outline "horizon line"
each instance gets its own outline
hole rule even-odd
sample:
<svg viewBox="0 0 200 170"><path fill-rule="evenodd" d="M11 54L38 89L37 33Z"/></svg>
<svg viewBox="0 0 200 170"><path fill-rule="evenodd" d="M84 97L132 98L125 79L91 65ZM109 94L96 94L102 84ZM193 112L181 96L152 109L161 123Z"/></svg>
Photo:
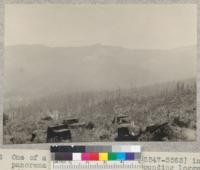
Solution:
<svg viewBox="0 0 200 170"><path fill-rule="evenodd" d="M191 44L180 46L173 47L171 48L133 48L117 45L112 45L99 43L95 43L86 45L82 45L68 46L53 46L45 44L35 43L31 44L18 44L8 45L4 44L5 49L7 47L24 46L42 46L50 48L76 48L85 47L98 46L113 47L122 48L130 50L170 50L182 48L192 47L196 47L197 49L197 44Z"/></svg>

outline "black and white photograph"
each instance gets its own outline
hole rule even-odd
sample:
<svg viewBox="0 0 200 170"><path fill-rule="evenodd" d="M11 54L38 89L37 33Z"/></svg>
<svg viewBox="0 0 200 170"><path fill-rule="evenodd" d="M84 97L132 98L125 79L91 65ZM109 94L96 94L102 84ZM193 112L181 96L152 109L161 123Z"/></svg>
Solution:
<svg viewBox="0 0 200 170"><path fill-rule="evenodd" d="M197 92L196 85L197 63L197 9L195 4L111 4L107 5L84 4L80 5L66 4L6 4L5 9L5 34L3 115L3 144L67 143L76 142L132 142L137 141L184 142L197 140Z"/></svg>

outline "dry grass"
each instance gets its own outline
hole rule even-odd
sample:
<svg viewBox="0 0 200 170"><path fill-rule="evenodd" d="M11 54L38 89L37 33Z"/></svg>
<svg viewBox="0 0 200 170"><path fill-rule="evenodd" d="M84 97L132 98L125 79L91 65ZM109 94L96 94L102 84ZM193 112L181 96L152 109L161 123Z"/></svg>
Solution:
<svg viewBox="0 0 200 170"><path fill-rule="evenodd" d="M129 115L131 120L135 122L135 124L141 128L143 128L150 125L163 123L172 121L175 117L179 117L179 119L186 123L189 129L196 129L196 84L194 80L186 80L188 81L166 83L161 85L157 85L148 87L136 88L124 90L120 89L113 91L89 92L67 95L66 94L50 96L46 97L29 102L29 104L20 104L16 107L8 106L4 112L4 143L8 144L11 143L31 143L31 134L36 132L37 136L33 142L36 143L46 143L46 131L48 126L62 123L63 119L70 117L74 117L79 118L81 122L85 122L87 123L91 122L96 126L92 130L81 128L72 131L72 142L89 141L93 142L96 141L113 141L116 131L116 127L113 126L112 121L115 115L120 113ZM48 120L42 119L46 116L51 116L54 120Z"/></svg>

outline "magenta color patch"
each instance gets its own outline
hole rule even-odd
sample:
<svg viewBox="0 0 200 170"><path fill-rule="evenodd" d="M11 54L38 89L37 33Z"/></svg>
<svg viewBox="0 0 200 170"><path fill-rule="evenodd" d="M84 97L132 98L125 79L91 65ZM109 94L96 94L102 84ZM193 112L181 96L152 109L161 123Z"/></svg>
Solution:
<svg viewBox="0 0 200 170"><path fill-rule="evenodd" d="M90 160L90 154L88 153L82 153L81 158L81 159L86 161Z"/></svg>

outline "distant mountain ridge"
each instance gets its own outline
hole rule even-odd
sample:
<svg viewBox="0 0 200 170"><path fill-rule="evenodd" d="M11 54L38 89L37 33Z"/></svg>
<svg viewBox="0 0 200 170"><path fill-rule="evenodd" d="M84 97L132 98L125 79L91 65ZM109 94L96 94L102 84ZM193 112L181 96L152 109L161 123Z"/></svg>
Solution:
<svg viewBox="0 0 200 170"><path fill-rule="evenodd" d="M144 50L140 49L136 50L122 47L110 46L98 44L95 44L90 46L76 47L50 47L42 45L26 45L8 46L5 50L5 83L6 96L18 95L21 96L30 96L45 95L54 92L63 93L90 90L107 90L121 88L126 88L139 86L169 81L174 81L196 77L196 46L191 46L169 50Z"/></svg>
<svg viewBox="0 0 200 170"><path fill-rule="evenodd" d="M14 48L27 48L25 47L29 48L33 47L34 48L55 48L59 49L60 48L64 49L63 48L67 49L80 48L96 48L94 47L99 48L115 48L127 50L136 51L156 51L154 50L159 51L164 51L180 49L195 49L197 48L196 45L183 46L171 48L165 49L151 48L147 49L143 48L130 48L121 46L107 45L99 43L95 43L97 44L86 45L78 46L51 46L40 44L27 44L13 45L9 45L5 46L6 50L10 49L9 48L13 49Z"/></svg>

